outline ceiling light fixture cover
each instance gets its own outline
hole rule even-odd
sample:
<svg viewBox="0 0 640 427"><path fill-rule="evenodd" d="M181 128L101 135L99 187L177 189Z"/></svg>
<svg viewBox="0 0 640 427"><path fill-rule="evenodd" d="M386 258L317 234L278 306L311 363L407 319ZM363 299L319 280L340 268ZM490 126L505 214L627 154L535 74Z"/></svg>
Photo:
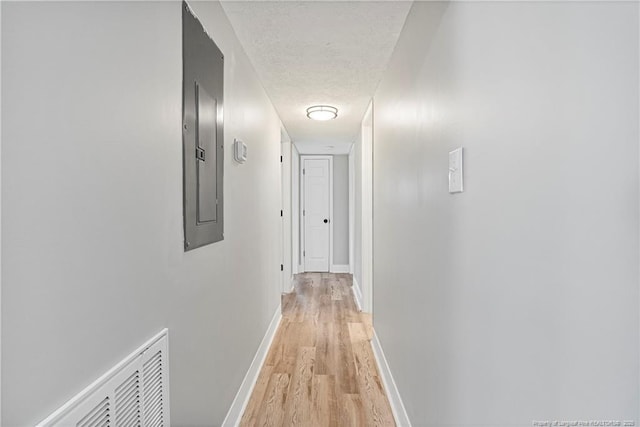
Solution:
<svg viewBox="0 0 640 427"><path fill-rule="evenodd" d="M338 112L337 108L331 106L325 105L318 105L307 108L306 113L307 111L307 117L314 120L319 120L324 121L334 119L337 117L337 112Z"/></svg>

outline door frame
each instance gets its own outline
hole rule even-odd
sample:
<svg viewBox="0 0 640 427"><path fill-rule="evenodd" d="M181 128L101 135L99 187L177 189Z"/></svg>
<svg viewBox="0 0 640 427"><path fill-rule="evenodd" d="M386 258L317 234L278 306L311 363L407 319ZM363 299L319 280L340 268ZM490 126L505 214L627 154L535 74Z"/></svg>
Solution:
<svg viewBox="0 0 640 427"><path fill-rule="evenodd" d="M373 314L373 294L374 290L373 257L373 241L374 237L373 214L373 167L374 121L374 104L372 99L364 115L361 126L361 170L362 174L361 181L362 185L361 192L361 197L362 205L361 209L362 239L361 246L362 254L362 284L360 284L363 295L363 311L368 312Z"/></svg>
<svg viewBox="0 0 640 427"><path fill-rule="evenodd" d="M355 273L355 177L355 142L351 146L348 156L348 185L349 197L348 201L349 205L348 207L349 233L349 273L353 276Z"/></svg>
<svg viewBox="0 0 640 427"><path fill-rule="evenodd" d="M300 154L295 144L291 142L291 174L292 184L291 191L292 195L291 199L292 203L291 209L292 239L292 274L303 273L301 242L301 234L300 217L299 212L301 208L300 195Z"/></svg>
<svg viewBox="0 0 640 427"><path fill-rule="evenodd" d="M299 215L301 227L301 244L303 253L302 262L302 266L303 272L306 272L306 224L305 217L303 212L306 204L305 185L305 160L320 160L324 159L329 160L329 259L328 272L332 272L333 260L333 195L333 155L300 155L300 172L299 181L301 190L301 194Z"/></svg>
<svg viewBox="0 0 640 427"><path fill-rule="evenodd" d="M293 277L294 271L292 268L293 249L292 251L292 220L294 215L292 209L292 187L291 164L292 143L286 136L284 130L281 145L281 160L280 164L281 182L281 233L282 245L281 292L286 293L291 292L293 284Z"/></svg>

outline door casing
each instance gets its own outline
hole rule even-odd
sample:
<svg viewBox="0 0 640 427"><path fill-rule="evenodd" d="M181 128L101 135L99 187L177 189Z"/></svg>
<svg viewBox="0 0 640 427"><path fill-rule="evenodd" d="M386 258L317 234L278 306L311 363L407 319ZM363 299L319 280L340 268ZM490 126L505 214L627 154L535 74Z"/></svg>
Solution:
<svg viewBox="0 0 640 427"><path fill-rule="evenodd" d="M320 160L325 159L329 161L329 259L328 272L331 272L333 264L333 156L321 155L302 155L300 158L300 173L299 180L301 192L300 209L299 215L301 227L301 240L303 253L302 268L306 271L305 253L306 247L306 228L305 217L303 213L306 204L305 185L305 177L304 173L305 167L305 161L308 159Z"/></svg>

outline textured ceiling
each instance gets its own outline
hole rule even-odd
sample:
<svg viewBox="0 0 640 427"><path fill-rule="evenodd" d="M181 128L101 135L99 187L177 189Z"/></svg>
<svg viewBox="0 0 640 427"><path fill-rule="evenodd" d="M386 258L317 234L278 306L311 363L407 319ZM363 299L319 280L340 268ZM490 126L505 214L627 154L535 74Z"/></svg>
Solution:
<svg viewBox="0 0 640 427"><path fill-rule="evenodd" d="M314 151L336 153L347 152L358 133L360 122L387 65L411 5L410 1L223 1L222 5L237 35L283 122L291 138L302 152L309 153ZM307 119L305 109L315 104L327 104L339 108L338 118L327 122L318 122Z"/></svg>

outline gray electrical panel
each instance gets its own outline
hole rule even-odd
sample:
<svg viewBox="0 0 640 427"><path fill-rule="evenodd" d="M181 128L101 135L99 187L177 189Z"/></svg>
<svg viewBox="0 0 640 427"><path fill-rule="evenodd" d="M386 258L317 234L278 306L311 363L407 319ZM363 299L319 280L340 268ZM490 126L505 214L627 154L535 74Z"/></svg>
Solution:
<svg viewBox="0 0 640 427"><path fill-rule="evenodd" d="M182 20L183 26L183 174L184 196L183 205L185 240L184 245L186 251L208 244L223 240L223 153L224 145L223 122L224 58L221 52L205 31L202 25L192 13L187 4L183 2Z"/></svg>

